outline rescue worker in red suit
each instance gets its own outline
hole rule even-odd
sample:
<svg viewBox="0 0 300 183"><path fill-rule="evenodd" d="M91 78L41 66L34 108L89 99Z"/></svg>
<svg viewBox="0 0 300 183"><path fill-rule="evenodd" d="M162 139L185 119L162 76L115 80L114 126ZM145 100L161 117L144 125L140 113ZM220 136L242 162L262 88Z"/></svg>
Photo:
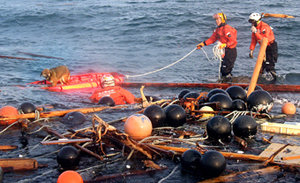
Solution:
<svg viewBox="0 0 300 183"><path fill-rule="evenodd" d="M261 72L261 74L263 74L265 70L266 72L264 75L266 79L270 81L272 80L276 80L275 62L276 63L277 62L278 54L277 42L275 41L275 37L271 27L266 23L262 21L261 20L262 16L258 13L252 13L249 17L249 21L252 25L251 30L252 34L251 38L250 51L249 57L253 59L253 52L257 43L257 41L260 45L262 40L265 36L268 40L268 44L266 50L266 55L265 60L262 65Z"/></svg>
<svg viewBox="0 0 300 183"><path fill-rule="evenodd" d="M135 96L127 90L124 89L119 86L115 86L115 81L113 76L111 75L104 75L101 79L101 84L102 88L100 89L95 90L90 99L93 103L98 103L101 98L105 96L109 96L110 97L114 100L116 106L117 105L127 104L131 104L135 103Z"/></svg>
<svg viewBox="0 0 300 183"><path fill-rule="evenodd" d="M217 27L214 31L211 37L197 45L197 49L201 49L204 45L205 46L209 45L218 41L221 43L219 47L219 49L221 49L225 48L225 53L221 66L220 71L222 75L222 82L226 82L231 81L232 73L231 73L237 56L237 52L236 48L237 42L237 30L226 23L227 18L225 14L223 13L218 13L213 15L213 17L216 21Z"/></svg>

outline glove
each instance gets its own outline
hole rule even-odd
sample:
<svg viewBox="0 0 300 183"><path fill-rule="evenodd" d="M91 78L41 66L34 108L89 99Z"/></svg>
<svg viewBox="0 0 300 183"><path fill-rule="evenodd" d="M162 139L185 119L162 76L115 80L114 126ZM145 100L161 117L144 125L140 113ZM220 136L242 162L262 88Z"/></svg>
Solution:
<svg viewBox="0 0 300 183"><path fill-rule="evenodd" d="M252 60L253 58L253 50L250 50L249 56Z"/></svg>
<svg viewBox="0 0 300 183"><path fill-rule="evenodd" d="M227 44L223 43L221 45L220 43L219 49L222 49L226 47L226 45Z"/></svg>
<svg viewBox="0 0 300 183"><path fill-rule="evenodd" d="M251 32L254 33L258 32L257 31L256 27L254 26L251 27Z"/></svg>
<svg viewBox="0 0 300 183"><path fill-rule="evenodd" d="M197 49L200 49L205 46L204 43L205 42L202 42L197 45Z"/></svg>

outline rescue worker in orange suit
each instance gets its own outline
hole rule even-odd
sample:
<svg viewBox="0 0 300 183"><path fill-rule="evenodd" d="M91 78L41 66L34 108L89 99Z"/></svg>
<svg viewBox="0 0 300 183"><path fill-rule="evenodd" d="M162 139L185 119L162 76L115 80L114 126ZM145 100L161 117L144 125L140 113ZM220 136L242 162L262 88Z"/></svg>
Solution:
<svg viewBox="0 0 300 183"><path fill-rule="evenodd" d="M219 49L221 49L225 48L225 53L221 66L220 71L222 75L222 82L226 82L231 81L232 73L231 73L237 56L237 52L236 48L237 42L237 30L226 23L227 18L225 14L223 13L218 13L213 15L213 17L216 21L217 27L214 31L211 37L197 45L197 49L201 49L204 45L205 46L209 45L218 41L221 43L219 47Z"/></svg>
<svg viewBox="0 0 300 183"><path fill-rule="evenodd" d="M108 96L112 98L115 104L116 105L131 104L135 103L135 96L127 90L124 89L119 86L115 86L115 81L113 76L111 75L104 75L101 79L101 84L102 88L100 89L95 90L90 99L93 103L98 103L101 98L105 96Z"/></svg>
<svg viewBox="0 0 300 183"><path fill-rule="evenodd" d="M265 77L268 81L272 80L276 80L275 62L276 63L277 62L278 54L277 42L275 41L275 37L271 27L266 23L262 21L261 20L262 16L258 13L252 13L249 17L249 21L252 25L251 30L252 34L251 39L250 50L249 57L253 59L253 52L257 43L257 41L260 45L262 40L265 36L268 40L268 45L266 49L266 55L265 60L262 65L261 72L262 75L266 70Z"/></svg>

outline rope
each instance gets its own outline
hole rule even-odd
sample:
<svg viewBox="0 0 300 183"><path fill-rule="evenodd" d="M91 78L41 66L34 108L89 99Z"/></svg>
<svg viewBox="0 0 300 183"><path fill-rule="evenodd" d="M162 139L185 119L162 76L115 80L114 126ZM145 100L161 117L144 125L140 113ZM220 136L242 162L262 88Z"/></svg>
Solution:
<svg viewBox="0 0 300 183"><path fill-rule="evenodd" d="M138 77L147 75L163 70L172 66L176 64L184 59L194 52L197 48L194 48L194 49L180 59L166 66L156 70L148 72L143 74L133 75L126 75L125 74L126 78L133 77Z"/></svg>
<svg viewBox="0 0 300 183"><path fill-rule="evenodd" d="M214 58L215 60L219 60L220 64L219 62L219 80L221 80L221 70L223 58L222 57L225 53L225 49L223 49L225 48L221 49L219 47L221 43L222 42L217 41L219 42L213 47Z"/></svg>
<svg viewBox="0 0 300 183"><path fill-rule="evenodd" d="M175 172L179 167L179 165L177 165L168 176L165 177L158 181L160 182L157 183L161 183L167 179L175 173Z"/></svg>

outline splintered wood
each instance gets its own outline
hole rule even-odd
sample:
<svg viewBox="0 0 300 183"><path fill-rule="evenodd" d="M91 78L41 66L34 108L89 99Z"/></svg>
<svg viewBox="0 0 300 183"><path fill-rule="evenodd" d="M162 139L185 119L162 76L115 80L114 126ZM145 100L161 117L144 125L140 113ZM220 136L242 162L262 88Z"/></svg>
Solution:
<svg viewBox="0 0 300 183"><path fill-rule="evenodd" d="M273 143L269 145L268 148L263 151L259 156L262 157L269 157L273 155L278 149L283 148L274 158L274 161L277 162L281 162L288 165L291 164L296 164L300 165L300 146L290 145L283 147L286 145L277 143Z"/></svg>

